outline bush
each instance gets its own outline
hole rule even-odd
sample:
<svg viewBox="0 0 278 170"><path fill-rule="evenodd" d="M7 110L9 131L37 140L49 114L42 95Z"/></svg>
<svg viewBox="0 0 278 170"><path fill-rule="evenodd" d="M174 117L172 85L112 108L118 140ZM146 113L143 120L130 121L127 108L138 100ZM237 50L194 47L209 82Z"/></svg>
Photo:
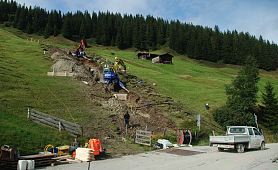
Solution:
<svg viewBox="0 0 278 170"><path fill-rule="evenodd" d="M245 125L254 126L255 124L255 123L253 115L251 112L243 112L226 106L226 105L224 106L219 108L213 112L213 116L216 122L218 122L222 127L231 126L247 126Z"/></svg>

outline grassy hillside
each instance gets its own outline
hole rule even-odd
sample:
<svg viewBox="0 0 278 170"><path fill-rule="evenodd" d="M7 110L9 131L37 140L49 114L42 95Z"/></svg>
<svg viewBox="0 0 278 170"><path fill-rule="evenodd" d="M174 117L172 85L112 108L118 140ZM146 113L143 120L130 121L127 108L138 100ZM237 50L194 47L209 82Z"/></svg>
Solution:
<svg viewBox="0 0 278 170"><path fill-rule="evenodd" d="M32 42L18 37L8 32L1 29L0 32L1 39L0 40L0 97L0 124L1 144L19 145L21 143L25 143L18 148L24 152L27 152L41 148L47 143L51 143L55 145L67 143L72 138L64 134L57 133L57 131L50 128L42 128L38 125L27 121L27 107L33 107L47 113L62 117L74 122L79 120L74 119L81 119L84 113L88 113L89 107L88 108L89 102L84 101L84 106L79 107L75 107L75 103L81 102L83 96L79 89L80 83L67 78L55 78L46 76L46 72L49 71L52 62L43 56L42 49L37 42Z"/></svg>
<svg viewBox="0 0 278 170"><path fill-rule="evenodd" d="M90 100L84 100L86 86L82 83L69 78L63 78L47 77L46 72L50 70L50 66L54 63L41 52L43 47L36 41L38 40L54 45L60 48L72 48L77 45L72 42L59 37L55 38L52 37L46 40L39 36L23 34L16 29L8 28L0 28L0 135L0 145L7 144L19 146L19 149L26 153L33 151L37 151L49 143L56 145L61 144L67 144L73 139L65 134L59 134L56 130L49 128L43 128L36 124L27 121L27 107L33 107L47 113L61 117L73 122L82 122L99 112L98 108L92 108ZM195 61L176 54L173 60L174 65L169 65L153 64L149 61L137 59L135 50L127 50L123 51L113 48L93 45L87 52L90 55L96 54L107 58L113 62L114 56L119 56L126 61L129 73L133 74L151 83L156 83L155 88L161 93L171 97L183 104L192 113L200 113L205 116L207 120L211 120L211 113L204 110L204 105L207 101L212 109L216 108L224 104L226 99L224 87L227 84L235 77L238 71L238 67L234 66L221 65L221 66L215 64ZM271 81L274 85L276 91L278 92L278 72L260 72L261 80L259 84L261 91L266 81ZM26 39L34 38L36 42L32 42ZM97 115L101 121L102 113ZM156 51L157 54L164 51Z"/></svg>

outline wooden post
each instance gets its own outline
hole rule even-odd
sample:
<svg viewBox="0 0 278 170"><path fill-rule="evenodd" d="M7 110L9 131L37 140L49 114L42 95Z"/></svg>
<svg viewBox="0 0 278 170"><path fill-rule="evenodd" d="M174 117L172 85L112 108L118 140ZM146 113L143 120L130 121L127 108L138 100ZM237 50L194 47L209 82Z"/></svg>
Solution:
<svg viewBox="0 0 278 170"><path fill-rule="evenodd" d="M61 122L58 123L59 127L59 132L61 132Z"/></svg>
<svg viewBox="0 0 278 170"><path fill-rule="evenodd" d="M163 137L167 136L166 135L166 128L164 128L163 133Z"/></svg>
<svg viewBox="0 0 278 170"><path fill-rule="evenodd" d="M28 108L27 119L30 119L30 108Z"/></svg>

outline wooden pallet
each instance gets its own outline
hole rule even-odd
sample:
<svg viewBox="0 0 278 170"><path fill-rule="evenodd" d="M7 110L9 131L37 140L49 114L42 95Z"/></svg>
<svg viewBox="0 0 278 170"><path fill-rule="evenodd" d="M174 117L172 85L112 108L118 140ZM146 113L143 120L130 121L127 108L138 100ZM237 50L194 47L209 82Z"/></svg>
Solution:
<svg viewBox="0 0 278 170"><path fill-rule="evenodd" d="M35 162L35 167L51 166L53 166L55 164L56 160L52 159L56 156L53 154L46 154L44 155L40 154L36 154L38 155L34 155L22 156L18 159L23 160L34 160Z"/></svg>
<svg viewBox="0 0 278 170"><path fill-rule="evenodd" d="M0 160L0 169L3 170L16 170L17 168L17 166L18 160L14 160L10 161L6 160Z"/></svg>

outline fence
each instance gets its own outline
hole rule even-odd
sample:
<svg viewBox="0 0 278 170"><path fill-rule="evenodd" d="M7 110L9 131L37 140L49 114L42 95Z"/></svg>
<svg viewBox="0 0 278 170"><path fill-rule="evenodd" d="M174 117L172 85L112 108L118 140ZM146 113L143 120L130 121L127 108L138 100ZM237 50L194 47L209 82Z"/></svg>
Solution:
<svg viewBox="0 0 278 170"><path fill-rule="evenodd" d="M33 121L34 122L41 124L46 125L59 129L59 131L65 130L66 131L70 134L74 136L82 136L82 129L80 125L64 120L47 114L31 109L28 108L28 113L27 118Z"/></svg>
<svg viewBox="0 0 278 170"><path fill-rule="evenodd" d="M152 132L150 131L136 130L135 143L144 145L151 146L151 138Z"/></svg>

